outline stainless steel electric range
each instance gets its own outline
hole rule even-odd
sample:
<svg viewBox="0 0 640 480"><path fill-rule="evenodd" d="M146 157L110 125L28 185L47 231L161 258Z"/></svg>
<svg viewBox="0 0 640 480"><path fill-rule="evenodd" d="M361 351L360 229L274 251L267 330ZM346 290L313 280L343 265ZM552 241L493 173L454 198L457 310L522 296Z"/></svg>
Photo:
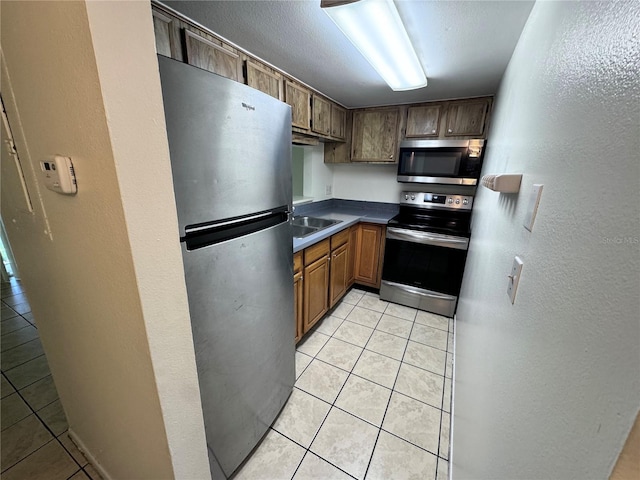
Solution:
<svg viewBox="0 0 640 480"><path fill-rule="evenodd" d="M473 196L469 195L431 193L419 191L406 191L401 194L400 211L388 224L380 295L381 299L450 317L454 315L462 281L469 242Z"/></svg>

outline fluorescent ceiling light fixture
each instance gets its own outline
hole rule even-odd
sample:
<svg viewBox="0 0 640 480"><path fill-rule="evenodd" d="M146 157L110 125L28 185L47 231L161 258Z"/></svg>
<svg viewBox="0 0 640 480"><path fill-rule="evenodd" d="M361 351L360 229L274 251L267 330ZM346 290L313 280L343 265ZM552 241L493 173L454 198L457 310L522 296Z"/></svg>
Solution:
<svg viewBox="0 0 640 480"><path fill-rule="evenodd" d="M330 0L321 0L321 6L328 15L394 91L411 90L427 86L427 78L413 47L399 15L393 0L361 0L353 2L349 2Z"/></svg>

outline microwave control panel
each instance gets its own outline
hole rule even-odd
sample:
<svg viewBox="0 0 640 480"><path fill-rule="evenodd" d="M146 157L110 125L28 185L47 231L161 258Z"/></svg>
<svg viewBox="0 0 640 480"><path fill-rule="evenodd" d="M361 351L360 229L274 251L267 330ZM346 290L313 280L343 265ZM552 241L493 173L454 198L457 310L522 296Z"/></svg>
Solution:
<svg viewBox="0 0 640 480"><path fill-rule="evenodd" d="M448 209L459 210L472 210L473 196L467 195L456 195L438 194L425 192L403 191L401 194L400 203L404 205L409 205L422 208Z"/></svg>

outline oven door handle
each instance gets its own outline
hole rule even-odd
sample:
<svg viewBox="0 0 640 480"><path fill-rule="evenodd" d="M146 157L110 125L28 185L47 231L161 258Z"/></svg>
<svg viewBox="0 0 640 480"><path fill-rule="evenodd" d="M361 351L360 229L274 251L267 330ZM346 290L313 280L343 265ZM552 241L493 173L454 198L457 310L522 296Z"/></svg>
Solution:
<svg viewBox="0 0 640 480"><path fill-rule="evenodd" d="M439 299L450 301L455 301L457 297L450 295L427 291L423 290L421 291L418 289L414 289L405 285L400 284L393 282L385 282L388 284L406 292L418 295L426 296Z"/></svg>
<svg viewBox="0 0 640 480"><path fill-rule="evenodd" d="M447 235L412 230L395 228L396 227L388 227L387 230L386 238L390 239L410 242L463 250L468 250L469 239L464 237L458 237Z"/></svg>

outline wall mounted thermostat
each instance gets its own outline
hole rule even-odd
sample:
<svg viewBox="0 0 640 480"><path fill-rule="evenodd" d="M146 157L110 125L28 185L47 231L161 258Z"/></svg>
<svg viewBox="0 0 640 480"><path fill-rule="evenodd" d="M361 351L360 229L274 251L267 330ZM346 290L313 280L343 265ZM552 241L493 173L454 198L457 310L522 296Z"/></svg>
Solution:
<svg viewBox="0 0 640 480"><path fill-rule="evenodd" d="M45 185L49 189L58 193L72 195L77 193L77 187L75 174L73 165L71 161L70 157L56 155L40 162Z"/></svg>

